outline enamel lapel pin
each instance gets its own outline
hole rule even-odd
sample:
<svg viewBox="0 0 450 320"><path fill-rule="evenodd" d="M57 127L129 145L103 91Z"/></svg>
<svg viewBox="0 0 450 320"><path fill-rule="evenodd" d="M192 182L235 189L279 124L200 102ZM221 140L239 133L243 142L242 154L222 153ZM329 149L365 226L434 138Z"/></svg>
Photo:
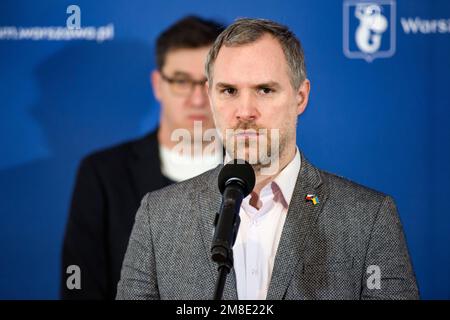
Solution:
<svg viewBox="0 0 450 320"><path fill-rule="evenodd" d="M319 200L317 196L313 194L307 194L305 198L308 201L310 201L314 204L312 205L316 205L319 204Z"/></svg>

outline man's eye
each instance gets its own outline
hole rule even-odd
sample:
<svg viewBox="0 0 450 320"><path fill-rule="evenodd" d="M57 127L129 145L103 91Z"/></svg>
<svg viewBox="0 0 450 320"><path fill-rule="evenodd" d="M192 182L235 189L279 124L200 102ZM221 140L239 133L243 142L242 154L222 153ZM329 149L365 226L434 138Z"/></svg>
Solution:
<svg viewBox="0 0 450 320"><path fill-rule="evenodd" d="M226 89L222 89L221 92L227 95L235 95L237 91L235 88L224 88Z"/></svg>
<svg viewBox="0 0 450 320"><path fill-rule="evenodd" d="M262 87L258 89L259 93L264 94L269 94L274 92L275 91L271 88L266 87Z"/></svg>
<svg viewBox="0 0 450 320"><path fill-rule="evenodd" d="M187 79L174 79L174 83L178 85L186 85L190 83L191 82Z"/></svg>

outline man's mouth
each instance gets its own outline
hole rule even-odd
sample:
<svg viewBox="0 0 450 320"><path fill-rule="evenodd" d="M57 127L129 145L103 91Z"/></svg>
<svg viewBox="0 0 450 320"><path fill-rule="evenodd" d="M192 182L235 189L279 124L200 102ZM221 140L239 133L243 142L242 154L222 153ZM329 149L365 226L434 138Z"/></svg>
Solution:
<svg viewBox="0 0 450 320"><path fill-rule="evenodd" d="M238 132L234 135L238 139L251 139L256 138L260 135L259 134L256 130L250 130L246 131Z"/></svg>
<svg viewBox="0 0 450 320"><path fill-rule="evenodd" d="M202 121L207 120L207 116L205 115L189 115L188 118L193 121Z"/></svg>

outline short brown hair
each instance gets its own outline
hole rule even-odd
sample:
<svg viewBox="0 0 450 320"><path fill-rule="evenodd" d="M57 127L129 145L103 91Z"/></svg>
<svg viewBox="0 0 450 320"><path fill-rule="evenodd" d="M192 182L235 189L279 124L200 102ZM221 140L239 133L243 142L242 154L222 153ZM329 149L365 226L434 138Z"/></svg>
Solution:
<svg viewBox="0 0 450 320"><path fill-rule="evenodd" d="M211 84L212 80L213 65L222 46L233 47L252 43L260 39L263 35L268 34L277 39L283 49L290 72L291 83L294 88L298 88L306 78L306 70L303 49L300 42L293 32L292 32L285 26L270 20L264 19L260 19L240 18L224 30L217 38L209 52L205 69L208 80Z"/></svg>
<svg viewBox="0 0 450 320"><path fill-rule="evenodd" d="M160 34L156 42L156 63L158 70L162 70L168 53L172 50L181 49L192 49L204 47L212 44L220 33L224 30L224 26L221 24L212 20L208 20L195 16L188 16L178 21Z"/></svg>

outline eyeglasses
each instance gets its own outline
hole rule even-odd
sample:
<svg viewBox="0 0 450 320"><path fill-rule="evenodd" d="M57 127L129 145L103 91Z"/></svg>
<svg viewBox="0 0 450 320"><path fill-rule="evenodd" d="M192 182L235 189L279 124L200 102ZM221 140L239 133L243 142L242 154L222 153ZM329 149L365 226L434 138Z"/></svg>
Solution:
<svg viewBox="0 0 450 320"><path fill-rule="evenodd" d="M165 75L161 72L162 79L168 82L171 89L173 93L179 96L187 96L191 95L197 85L203 88L207 80L206 78L202 80L194 80L189 77L185 76L176 76L172 78Z"/></svg>

